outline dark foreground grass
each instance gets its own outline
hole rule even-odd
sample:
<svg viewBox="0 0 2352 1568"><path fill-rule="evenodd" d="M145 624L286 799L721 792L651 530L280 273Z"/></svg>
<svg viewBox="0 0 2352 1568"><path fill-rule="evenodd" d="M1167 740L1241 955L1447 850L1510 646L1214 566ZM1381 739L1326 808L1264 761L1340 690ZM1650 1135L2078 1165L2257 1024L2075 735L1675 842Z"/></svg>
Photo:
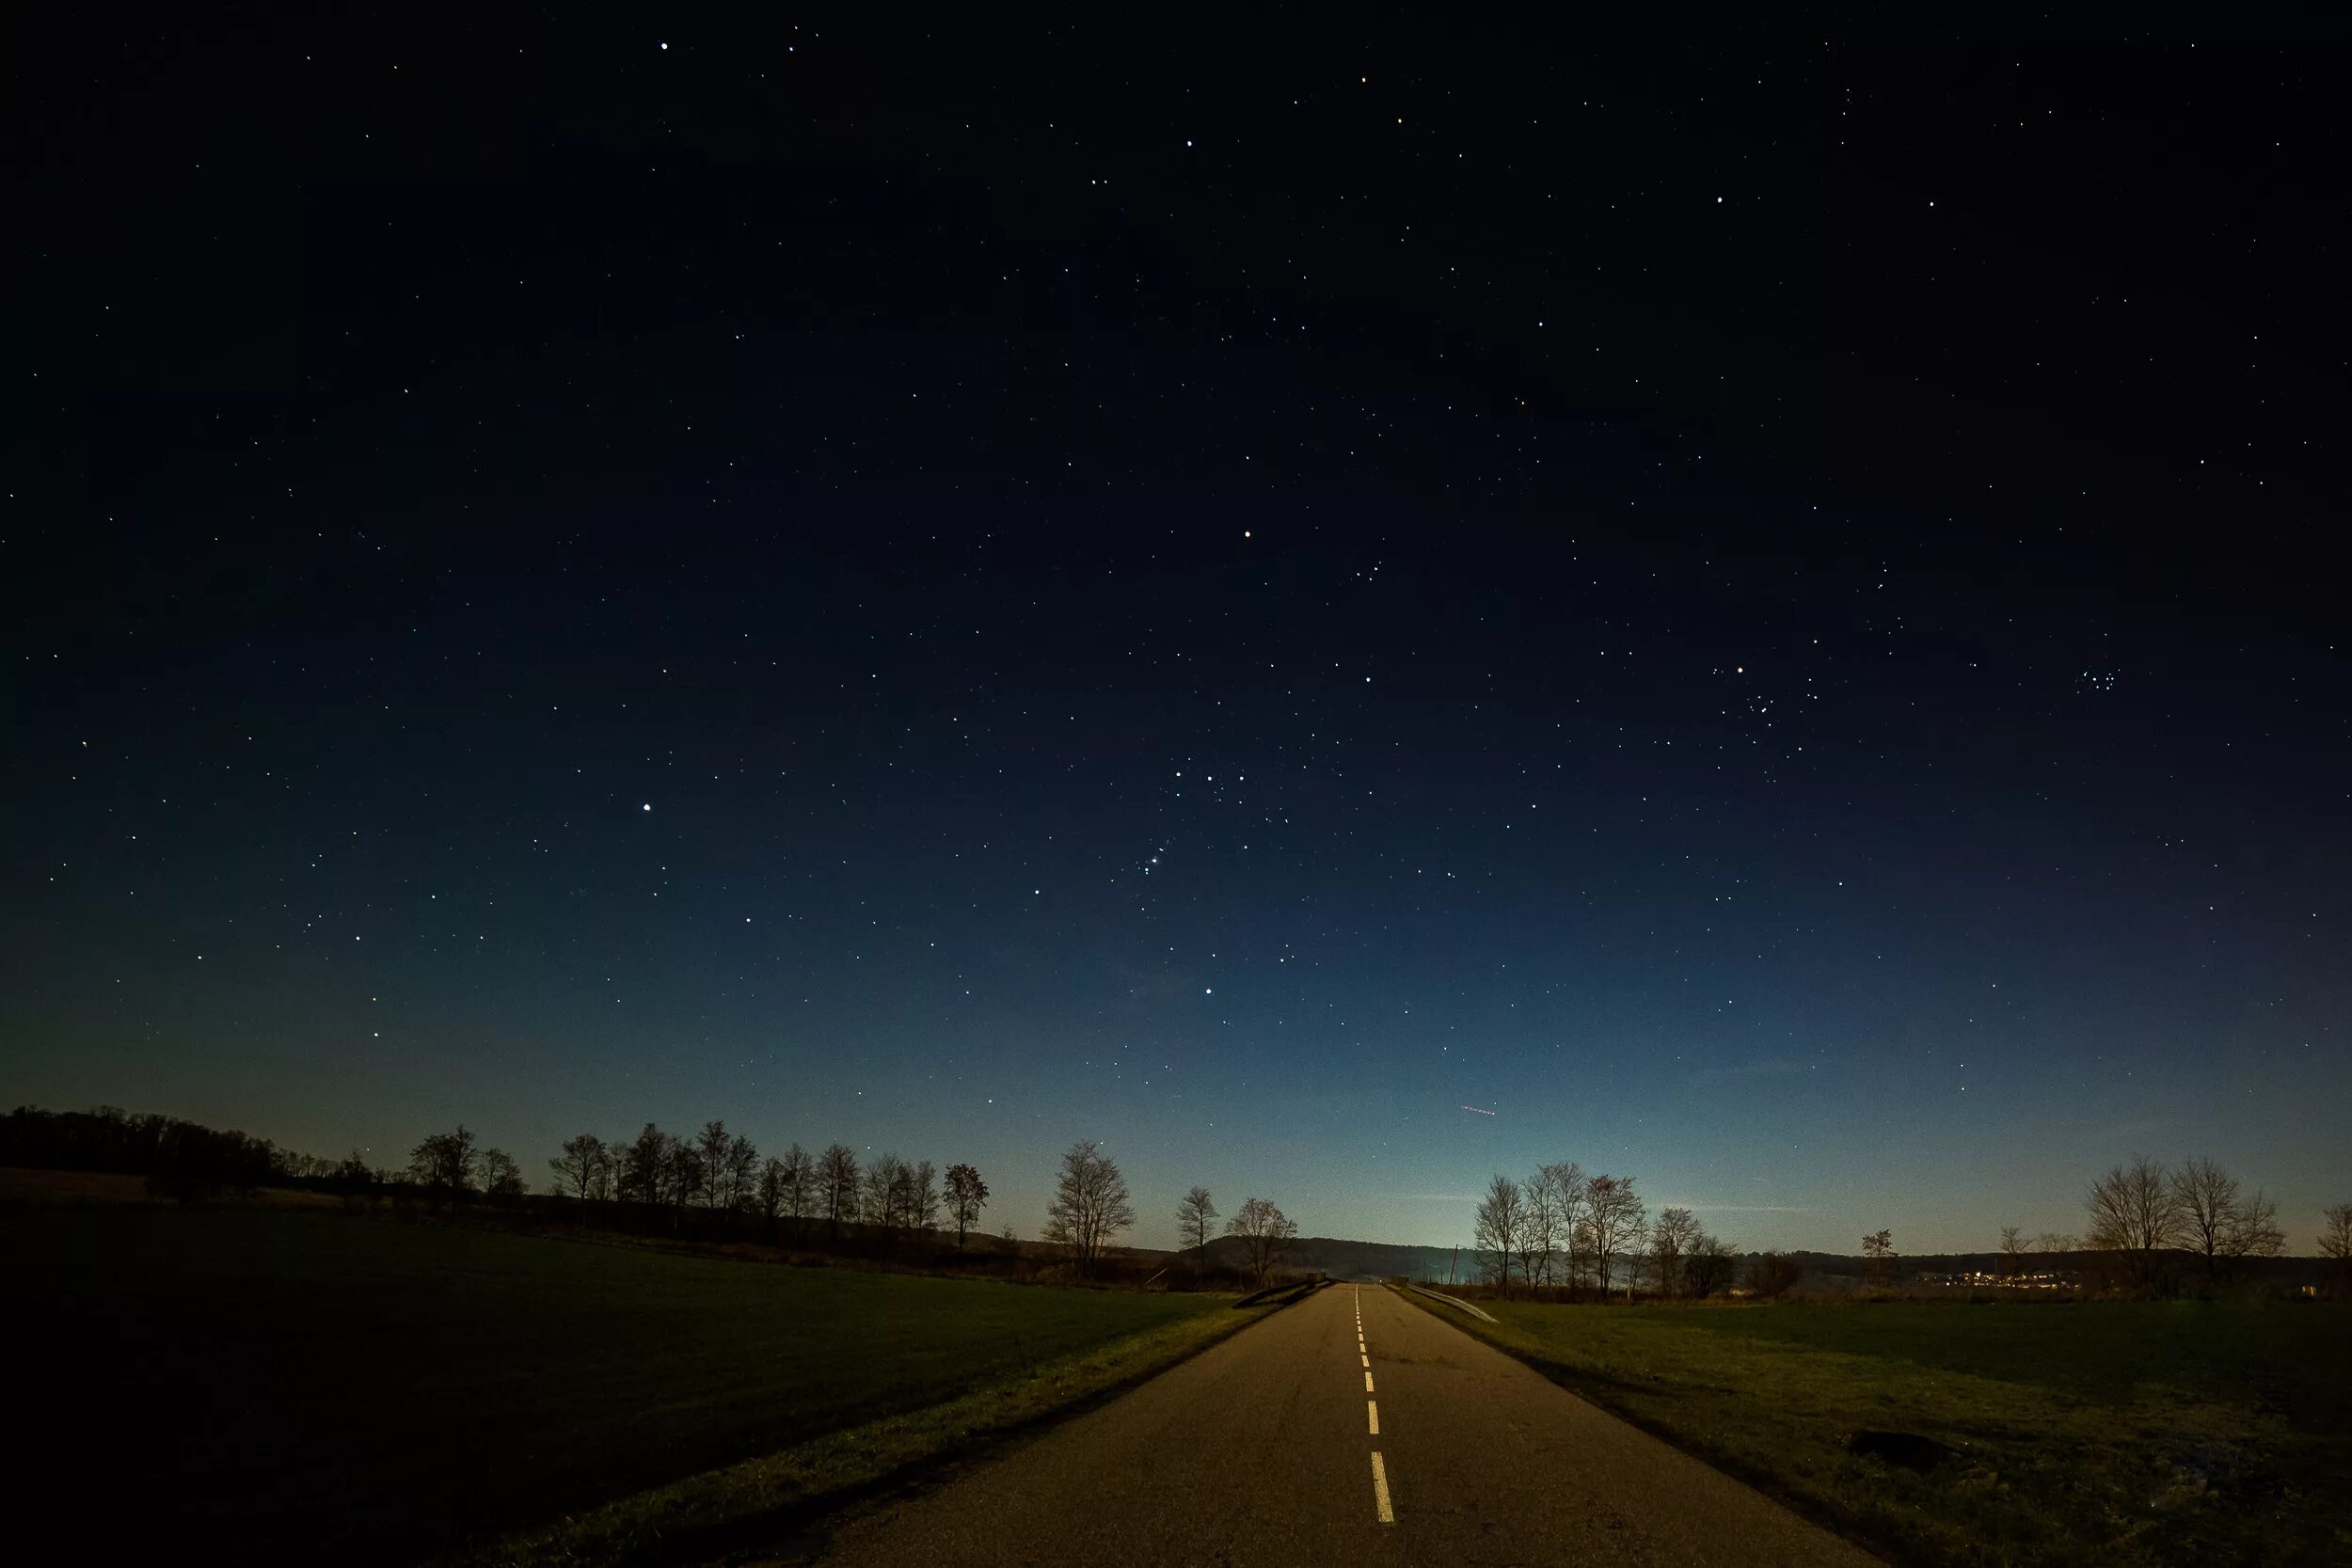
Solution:
<svg viewBox="0 0 2352 1568"><path fill-rule="evenodd" d="M16 1431L40 1445L24 1494L72 1524L84 1554L117 1561L167 1540L176 1555L369 1562L409 1560L554 1520L757 1456L803 1451L762 1486L701 1486L691 1512L700 1526L859 1483L964 1434L1020 1420L1184 1352L1246 1319L1222 1298L1102 1292L712 1260L462 1228L268 1210L197 1212L125 1209L0 1211L0 1303L9 1322ZM995 1402L946 1421L905 1423L910 1414L993 1389ZM855 1428L867 1435L821 1456L801 1447ZM594 1558L617 1556L630 1534L621 1528Z"/></svg>
<svg viewBox="0 0 2352 1568"><path fill-rule="evenodd" d="M1931 1564L2344 1563L2352 1560L2352 1513L2343 1502L2352 1466L2352 1312L2336 1306L2149 1303L1596 1307L1484 1302L1501 1323L1491 1327L1439 1307L1431 1310L1529 1360L1574 1390L1772 1492L1899 1562ZM1848 1453L1846 1440L1862 1428L1924 1433L1955 1454L1923 1474Z"/></svg>
<svg viewBox="0 0 2352 1568"><path fill-rule="evenodd" d="M438 1568L548 1568L583 1564L675 1564L798 1558L820 1544L801 1535L801 1527L825 1506L903 1478L925 1475L984 1444L1148 1378L1277 1307L1196 1314L990 1382L952 1401L834 1433L791 1448L612 1500L603 1506L453 1555Z"/></svg>

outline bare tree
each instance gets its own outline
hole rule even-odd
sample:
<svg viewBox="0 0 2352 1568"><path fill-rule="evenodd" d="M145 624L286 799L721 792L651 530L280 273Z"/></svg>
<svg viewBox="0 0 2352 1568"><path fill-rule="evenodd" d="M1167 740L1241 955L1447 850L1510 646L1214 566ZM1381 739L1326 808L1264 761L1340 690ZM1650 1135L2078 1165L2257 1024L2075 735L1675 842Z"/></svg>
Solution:
<svg viewBox="0 0 2352 1568"><path fill-rule="evenodd" d="M694 1148L702 1164L699 1186L702 1201L712 1207L724 1207L728 1204L727 1180L727 1161L730 1140L723 1119L713 1119L706 1124Z"/></svg>
<svg viewBox="0 0 2352 1568"><path fill-rule="evenodd" d="M837 1237L841 1223L857 1219L860 1186L860 1169L854 1151L835 1142L828 1147L819 1157L817 1180L821 1207L833 1233Z"/></svg>
<svg viewBox="0 0 2352 1568"><path fill-rule="evenodd" d="M785 1163L779 1158L771 1156L761 1164L756 1183L756 1208L763 1221L764 1232L772 1242L776 1234L778 1218L785 1202Z"/></svg>
<svg viewBox="0 0 2352 1568"><path fill-rule="evenodd" d="M2323 1213L2323 1223L2316 1241L2320 1254L2333 1260L2336 1289L2352 1288L2352 1203L2339 1203L2328 1207Z"/></svg>
<svg viewBox="0 0 2352 1568"><path fill-rule="evenodd" d="M475 1158L475 1135L461 1124L453 1132L430 1134L411 1152L410 1174L434 1204L464 1200L471 1196Z"/></svg>
<svg viewBox="0 0 2352 1568"><path fill-rule="evenodd" d="M927 1233L936 1229L938 1225L940 1198L936 1171L932 1162L926 1160L914 1164L909 1173L909 1204L908 1222L915 1231Z"/></svg>
<svg viewBox="0 0 2352 1568"><path fill-rule="evenodd" d="M817 1204L817 1165L808 1153L795 1141L787 1148L781 1161L782 1210L793 1220L796 1231Z"/></svg>
<svg viewBox="0 0 2352 1568"><path fill-rule="evenodd" d="M2071 1233L2046 1231L2036 1234L2031 1244L2032 1252L2047 1259L2074 1252L2077 1248L2077 1239Z"/></svg>
<svg viewBox="0 0 2352 1568"><path fill-rule="evenodd" d="M761 1167L756 1148L748 1136L738 1133L729 1138L724 1156L725 1193L723 1207L731 1211L756 1207L758 1202L757 1181Z"/></svg>
<svg viewBox="0 0 2352 1568"><path fill-rule="evenodd" d="M2331 1206L2325 1211L2318 1243L2320 1254L2343 1263L2352 1263L2352 1203L2342 1203Z"/></svg>
<svg viewBox="0 0 2352 1568"><path fill-rule="evenodd" d="M1095 1141L1080 1140L1063 1157L1055 1194L1048 1206L1044 1238L1068 1248L1083 1272L1090 1272L1112 1237L1134 1225L1135 1215L1126 1184L1118 1168Z"/></svg>
<svg viewBox="0 0 2352 1568"><path fill-rule="evenodd" d="M2239 1180L2207 1157L2188 1159L2169 1175L2169 1196L2179 1214L2180 1230L2191 1248L2203 1257L2209 1277L2217 1273L2224 1256L2223 1238L2232 1226L2240 1199Z"/></svg>
<svg viewBox="0 0 2352 1568"><path fill-rule="evenodd" d="M1261 1197L1249 1197L1228 1222L1226 1233L1243 1240L1251 1275L1262 1286L1290 1242L1297 1236L1297 1227L1275 1204Z"/></svg>
<svg viewBox="0 0 2352 1568"><path fill-rule="evenodd" d="M2162 1254L2181 1240L2184 1220L2173 1186L2162 1164L2136 1155L2128 1165L2117 1164L2092 1183L2084 1199L2090 1225L2087 1244L2093 1249L2124 1253L2133 1275L2144 1288L2154 1285L2162 1266Z"/></svg>
<svg viewBox="0 0 2352 1568"><path fill-rule="evenodd" d="M2258 1189L2250 1197L2242 1200L2223 1241L2224 1251L2232 1260L2249 1257L2273 1257L2284 1250L2285 1235L2277 1223L2276 1202Z"/></svg>
<svg viewBox="0 0 2352 1568"><path fill-rule="evenodd" d="M1492 1176L1486 1196L1479 1200L1474 1217L1473 1241L1478 1266L1489 1279L1507 1293L1510 1285L1513 1260L1522 1244L1526 1219L1524 1192L1517 1181L1499 1173Z"/></svg>
<svg viewBox="0 0 2352 1568"><path fill-rule="evenodd" d="M1731 1285L1737 1254L1728 1243L1714 1235L1702 1232L1691 1243L1684 1267L1685 1282L1691 1296L1702 1300Z"/></svg>
<svg viewBox="0 0 2352 1568"><path fill-rule="evenodd" d="M1525 1240L1522 1244L1522 1273L1531 1286L1549 1285L1561 1250L1570 1249L1573 1228L1582 1198L1584 1178L1575 1162L1540 1164L1526 1185Z"/></svg>
<svg viewBox="0 0 2352 1568"><path fill-rule="evenodd" d="M2001 1252L2005 1255L2007 1273L2013 1276L2023 1272L2022 1260L2026 1248L2026 1243L2020 1227L2002 1227L1999 1243Z"/></svg>
<svg viewBox="0 0 2352 1568"><path fill-rule="evenodd" d="M2237 1259L2249 1256L2273 1256L2283 1247L2284 1236L2276 1223L2276 1204L2261 1192L2246 1196L2237 1179L2207 1157L2186 1160L2171 1176L2171 1192L2189 1247L2204 1258L2208 1278L2217 1276Z"/></svg>
<svg viewBox="0 0 2352 1568"><path fill-rule="evenodd" d="M619 1176L620 1196L625 1200L633 1199L649 1210L659 1206L665 1184L665 1135L650 1121L624 1148Z"/></svg>
<svg viewBox="0 0 2352 1568"><path fill-rule="evenodd" d="M695 1201L706 1180L706 1166L702 1151L691 1139L663 1134L662 1170L666 1185L666 1198L671 1211L671 1224L674 1230L682 1226L685 1210Z"/></svg>
<svg viewBox="0 0 2352 1568"><path fill-rule="evenodd" d="M501 1206L511 1205L519 1199L527 1190L518 1164L506 1152L494 1147L482 1150L477 1157L477 1169L484 1193L491 1203Z"/></svg>
<svg viewBox="0 0 2352 1568"><path fill-rule="evenodd" d="M1635 1178L1596 1175L1587 1182L1583 1215L1576 1229L1581 1243L1593 1259L1598 1284L1605 1301L1616 1259L1638 1250L1646 1226L1646 1205L1634 1192Z"/></svg>
<svg viewBox="0 0 2352 1568"><path fill-rule="evenodd" d="M562 1154L548 1161L557 1177L559 1194L568 1189L571 1195L583 1203L592 1196L606 1157L604 1142L593 1133L584 1132L564 1141Z"/></svg>
<svg viewBox="0 0 2352 1568"><path fill-rule="evenodd" d="M1700 1228L1692 1212L1688 1208L1670 1206L1661 1210L1648 1235L1649 1250L1653 1269L1661 1294L1675 1296L1683 1281L1683 1265L1700 1235Z"/></svg>
<svg viewBox="0 0 2352 1568"><path fill-rule="evenodd" d="M866 1224L885 1231L895 1231L902 1226L909 1195L910 1174L906 1163L894 1153L885 1152L873 1158L866 1164L863 1178L864 1189L863 1216Z"/></svg>
<svg viewBox="0 0 2352 1568"><path fill-rule="evenodd" d="M1207 1188L1195 1184L1180 1202L1177 1212L1181 1248L1195 1253L1194 1264L1197 1269L1200 1260L1200 1254L1211 1237L1211 1225L1219 1216Z"/></svg>
<svg viewBox="0 0 2352 1568"><path fill-rule="evenodd" d="M989 1190L976 1168L968 1164L959 1163L948 1167L945 1184L948 1213L955 1226L959 1251L963 1247L967 1231L975 1226L989 1196Z"/></svg>

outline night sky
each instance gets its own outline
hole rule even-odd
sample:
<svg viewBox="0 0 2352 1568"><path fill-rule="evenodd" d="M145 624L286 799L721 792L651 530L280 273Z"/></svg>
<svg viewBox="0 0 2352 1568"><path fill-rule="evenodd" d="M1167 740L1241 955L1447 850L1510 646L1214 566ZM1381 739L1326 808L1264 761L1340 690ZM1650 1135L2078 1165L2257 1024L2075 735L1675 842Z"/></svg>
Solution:
<svg viewBox="0 0 2352 1568"><path fill-rule="evenodd" d="M1100 1137L1136 1190L1139 1243L1169 1246L1184 1188L1274 1198L1311 1234L1453 1243L1486 1175L1559 1158L1622 1174L1743 1246L1991 1248L2001 1224L2076 1231L2087 1179L2126 1154L2213 1154L2275 1196L2294 1251L2352 1190L2352 661L2336 537L2347 515L2340 35L1862 38L1822 26L1530 49L940 42L351 19L21 38L11 83L17 260L6 509L0 1102L159 1110L385 1164L460 1119L541 1180L562 1136L725 1119L755 1139L974 1162L996 1192L985 1223L1035 1236L1058 1152Z"/></svg>

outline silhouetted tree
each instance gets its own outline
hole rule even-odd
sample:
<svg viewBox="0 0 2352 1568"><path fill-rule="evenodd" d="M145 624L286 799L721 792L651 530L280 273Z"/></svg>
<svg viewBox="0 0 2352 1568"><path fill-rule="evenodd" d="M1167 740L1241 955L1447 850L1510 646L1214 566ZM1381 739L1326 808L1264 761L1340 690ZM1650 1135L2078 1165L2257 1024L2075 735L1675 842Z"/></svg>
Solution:
<svg viewBox="0 0 2352 1568"><path fill-rule="evenodd" d="M370 1196L380 1183L360 1151L354 1150L339 1163L329 1180L335 1190L349 1197Z"/></svg>
<svg viewBox="0 0 2352 1568"><path fill-rule="evenodd" d="M829 1146L818 1159L818 1184L822 1210L834 1234L837 1237L842 1222L856 1220L860 1192L861 1175L858 1162L852 1150L837 1143Z"/></svg>
<svg viewBox="0 0 2352 1568"><path fill-rule="evenodd" d="M619 1179L620 1196L624 1201L634 1200L650 1212L660 1205L666 1183L667 1138L653 1122L646 1123L639 1134L627 1145L621 1158Z"/></svg>
<svg viewBox="0 0 2352 1568"><path fill-rule="evenodd" d="M817 1204L817 1164L798 1142L789 1145L781 1162L782 1200L784 1212L790 1216L797 1231Z"/></svg>
<svg viewBox="0 0 2352 1568"><path fill-rule="evenodd" d="M1684 1279L1689 1294L1702 1300L1731 1285L1736 1259L1735 1249L1715 1235L1700 1232L1691 1244L1684 1264Z"/></svg>
<svg viewBox="0 0 2352 1568"><path fill-rule="evenodd" d="M724 1207L727 1199L726 1168L730 1140L723 1119L713 1119L706 1124L694 1147L701 1167L698 1185L702 1202L713 1207Z"/></svg>
<svg viewBox="0 0 2352 1568"><path fill-rule="evenodd" d="M593 1133L583 1132L564 1141L562 1155L549 1159L548 1164L558 1179L558 1194L568 1190L572 1196L584 1203L592 1195L606 1157L604 1142Z"/></svg>
<svg viewBox="0 0 2352 1568"><path fill-rule="evenodd" d="M2136 1155L2128 1165L2117 1164L2092 1183L2084 1199L2090 1225L2087 1243L2092 1249L2123 1253L2134 1276L2144 1288L2154 1286L2161 1273L2163 1253L2181 1240L2184 1221L2175 1189L2162 1164Z"/></svg>
<svg viewBox="0 0 2352 1568"><path fill-rule="evenodd" d="M2224 1239L2224 1250L2233 1260L2249 1257L2274 1257L2284 1251L2285 1234L2277 1222L2277 1204L2259 1189L2249 1197L2243 1200Z"/></svg>
<svg viewBox="0 0 2352 1568"><path fill-rule="evenodd" d="M2334 1260L2337 1289L2352 1288L2352 1203L2340 1203L2329 1207L2323 1212L2323 1223L2318 1237L2318 1247L2321 1255Z"/></svg>
<svg viewBox="0 0 2352 1568"><path fill-rule="evenodd" d="M1575 1161L1540 1164L1526 1185L1524 1241L1522 1244L1522 1273L1532 1286L1549 1285L1559 1254L1565 1249L1573 1254L1573 1231L1582 1201L1585 1179Z"/></svg>
<svg viewBox="0 0 2352 1568"><path fill-rule="evenodd" d="M2184 1163L2170 1177L2171 1191L2189 1248L2203 1256L2208 1278L2216 1277L2237 1259L2249 1256L2273 1256L2282 1248L2285 1237L2276 1223L2276 1205L2262 1193L2245 1194L2238 1180L2208 1158L2193 1158Z"/></svg>
<svg viewBox="0 0 2352 1568"><path fill-rule="evenodd" d="M783 1160L771 1156L761 1164L755 1186L755 1206L762 1220L763 1233L772 1242L776 1237L778 1217L784 1202Z"/></svg>
<svg viewBox="0 0 2352 1568"><path fill-rule="evenodd" d="M1488 1189L1476 1207L1473 1229L1474 1254L1479 1267L1487 1279L1507 1292L1510 1284L1513 1260L1520 1245L1525 1218L1524 1193L1518 1182L1498 1172L1491 1177Z"/></svg>
<svg viewBox="0 0 2352 1568"><path fill-rule="evenodd" d="M910 1174L905 1163L897 1154L884 1152L869 1161L865 1170L863 1213L866 1224L887 1232L896 1232L903 1224L910 1190Z"/></svg>
<svg viewBox="0 0 2352 1568"><path fill-rule="evenodd" d="M960 1163L948 1167L946 1179L946 1195L949 1215L955 1226L959 1251L963 1247L967 1231L976 1225L989 1196L989 1190L975 1166Z"/></svg>
<svg viewBox="0 0 2352 1568"><path fill-rule="evenodd" d="M927 1160L916 1163L912 1168L909 1179L910 1197L909 1223L917 1233L930 1233L937 1228L940 1199L936 1172L932 1162Z"/></svg>
<svg viewBox="0 0 2352 1568"><path fill-rule="evenodd" d="M1297 1226L1269 1200L1251 1196L1229 1221L1225 1232L1242 1239L1252 1277L1261 1285L1297 1233Z"/></svg>
<svg viewBox="0 0 2352 1568"><path fill-rule="evenodd" d="M1684 1283L1684 1263L1701 1233L1693 1213L1687 1208L1672 1206L1662 1209L1648 1233L1651 1264L1661 1294L1672 1296L1677 1293Z"/></svg>
<svg viewBox="0 0 2352 1568"><path fill-rule="evenodd" d="M1779 1251L1768 1250L1756 1256L1750 1266L1750 1288L1755 1293L1767 1299L1779 1299L1797 1284L1802 1275L1802 1267L1797 1260Z"/></svg>
<svg viewBox="0 0 2352 1568"><path fill-rule="evenodd" d="M1866 1269L1873 1281L1883 1282L1891 1267L1895 1253L1889 1229L1883 1228L1863 1238L1862 1247Z"/></svg>
<svg viewBox="0 0 2352 1568"><path fill-rule="evenodd" d="M682 1226L686 1209L696 1200L705 1183L706 1165L702 1150L693 1140L664 1134L661 1164L673 1230Z"/></svg>
<svg viewBox="0 0 2352 1568"><path fill-rule="evenodd" d="M1629 1253L1637 1255L1646 1226L1646 1204L1634 1193L1634 1178L1596 1175L1587 1181L1583 1214L1576 1230L1581 1246L1593 1259L1598 1284L1605 1300L1611 1283L1615 1259Z"/></svg>
<svg viewBox="0 0 2352 1568"><path fill-rule="evenodd" d="M1180 1202L1177 1212L1181 1248L1194 1254L1194 1267L1199 1268L1201 1253L1212 1235L1211 1227L1219 1214L1206 1187L1194 1185Z"/></svg>
<svg viewBox="0 0 2352 1568"><path fill-rule="evenodd" d="M2012 1275L2022 1273L2022 1259L2027 1245L2019 1227L2003 1227L2000 1232L2000 1249L2005 1256L2007 1272Z"/></svg>
<svg viewBox="0 0 2352 1568"><path fill-rule="evenodd" d="M495 1205L509 1206L520 1199L526 1190L518 1164L503 1150L491 1147L483 1150L477 1157L477 1166L482 1187L488 1200Z"/></svg>
<svg viewBox="0 0 2352 1568"><path fill-rule="evenodd" d="M471 1196L475 1153L475 1135L461 1125L452 1132L430 1134L414 1148L410 1158L410 1175L435 1206L464 1200Z"/></svg>
<svg viewBox="0 0 2352 1568"><path fill-rule="evenodd" d="M1054 1195L1048 1205L1044 1238L1068 1248L1082 1272L1091 1272L1111 1237L1134 1225L1135 1216L1126 1184L1115 1163L1093 1141L1080 1140L1063 1157Z"/></svg>
<svg viewBox="0 0 2352 1568"><path fill-rule="evenodd" d="M723 1160L725 1190L721 1207L730 1211L755 1208L757 1203L756 1186L760 1165L756 1148L748 1136L738 1133L729 1138Z"/></svg>

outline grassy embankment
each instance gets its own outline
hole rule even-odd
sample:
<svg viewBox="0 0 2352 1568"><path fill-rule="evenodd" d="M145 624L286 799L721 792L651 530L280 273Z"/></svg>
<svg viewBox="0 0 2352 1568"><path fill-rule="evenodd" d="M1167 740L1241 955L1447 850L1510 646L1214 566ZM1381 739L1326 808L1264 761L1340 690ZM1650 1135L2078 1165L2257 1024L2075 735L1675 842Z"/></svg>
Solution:
<svg viewBox="0 0 2352 1568"><path fill-rule="evenodd" d="M24 1490L74 1519L85 1550L112 1558L168 1541L173 1551L384 1563L453 1551L490 1561L627 1560L659 1537L666 1559L758 1539L803 1511L1150 1373L1261 1315L1229 1310L1229 1298L1069 1290L680 1258L621 1247L263 1208L193 1212L126 1208L0 1210L0 1307L18 1327L24 1408L43 1413L40 1454Z"/></svg>
<svg viewBox="0 0 2352 1568"><path fill-rule="evenodd" d="M1527 1360L1565 1386L1763 1488L1898 1562L1947 1565L2352 1562L2352 1518L2342 1498L2352 1466L2352 1310L2322 1304L2140 1303L1591 1307L1485 1301L1493 1327L1435 1303L1425 1308ZM1861 1429L1921 1433L1949 1447L1952 1455L1921 1473L1847 1452L1848 1438Z"/></svg>

